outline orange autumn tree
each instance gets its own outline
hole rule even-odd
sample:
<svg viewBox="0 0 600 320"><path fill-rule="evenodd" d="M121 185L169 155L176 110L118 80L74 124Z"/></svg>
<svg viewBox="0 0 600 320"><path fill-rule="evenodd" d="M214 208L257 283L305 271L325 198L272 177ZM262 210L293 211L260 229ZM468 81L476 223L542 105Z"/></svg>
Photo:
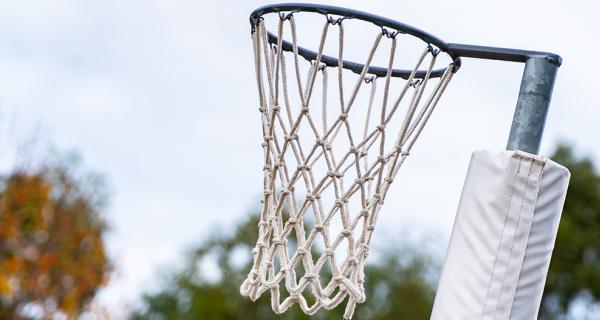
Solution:
<svg viewBox="0 0 600 320"><path fill-rule="evenodd" d="M36 318L50 318L60 313L72 319L82 312L101 286L106 283L111 267L105 251L103 237L106 227L99 214L103 206L100 179L91 176L75 177L75 167L72 162L34 170L17 170L0 178L0 319L13 319L30 318L33 312Z"/></svg>

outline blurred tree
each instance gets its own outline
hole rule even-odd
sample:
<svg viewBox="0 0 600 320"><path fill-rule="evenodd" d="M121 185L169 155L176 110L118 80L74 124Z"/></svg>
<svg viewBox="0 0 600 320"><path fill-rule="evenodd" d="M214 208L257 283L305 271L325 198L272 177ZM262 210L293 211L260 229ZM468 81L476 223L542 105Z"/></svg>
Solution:
<svg viewBox="0 0 600 320"><path fill-rule="evenodd" d="M231 237L214 236L193 251L183 269L167 278L163 288L155 293L144 295L142 308L133 315L132 319L168 319L253 320L276 319L286 320L297 319L342 319L345 303L333 310L325 312L321 311L311 317L304 315L297 305L279 317L273 314L270 305L270 294L266 293L255 303L240 295L239 288L251 265L249 253L256 240L257 217L254 216L238 227ZM384 253L381 259L372 259L366 270L366 286L368 301L357 307L355 319L385 320L410 319L429 319L435 290L428 280L436 266L426 254L408 246L404 246ZM220 270L220 276L204 274L208 260L216 261L214 268Z"/></svg>
<svg viewBox="0 0 600 320"><path fill-rule="evenodd" d="M600 174L596 171L592 162L589 158L579 158L575 156L571 148L566 146L559 146L553 154L552 159L568 168L571 172L571 178L558 233L557 239L546 283L540 317L544 319L558 319L565 316L573 304L579 302L584 303L591 307L599 302L600 298Z"/></svg>
<svg viewBox="0 0 600 320"><path fill-rule="evenodd" d="M33 170L17 170L0 178L0 319L43 318L48 320L59 313L71 318L81 313L89 301L106 281L111 268L105 252L102 236L107 227L98 214L104 203L101 180L98 176L85 175L76 178L76 162L64 161L44 168Z"/></svg>

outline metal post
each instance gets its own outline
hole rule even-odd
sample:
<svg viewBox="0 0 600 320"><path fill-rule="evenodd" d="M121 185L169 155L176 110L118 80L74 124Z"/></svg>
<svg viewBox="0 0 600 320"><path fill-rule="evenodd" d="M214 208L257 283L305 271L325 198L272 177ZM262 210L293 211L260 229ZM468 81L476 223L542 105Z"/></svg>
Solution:
<svg viewBox="0 0 600 320"><path fill-rule="evenodd" d="M560 62L546 57L542 57L532 56L527 59L525 66L521 83L520 90L507 145L507 150L522 150L533 154L537 154L539 150L545 123L556 75Z"/></svg>

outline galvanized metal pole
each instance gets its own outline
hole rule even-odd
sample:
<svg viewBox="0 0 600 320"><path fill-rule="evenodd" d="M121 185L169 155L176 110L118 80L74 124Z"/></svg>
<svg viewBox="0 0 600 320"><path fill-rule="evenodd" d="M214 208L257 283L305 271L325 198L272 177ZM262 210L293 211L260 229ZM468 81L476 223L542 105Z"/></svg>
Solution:
<svg viewBox="0 0 600 320"><path fill-rule="evenodd" d="M553 88L560 61L546 57L542 57L532 56L527 59L525 66L521 83L520 90L507 145L507 150L520 150L535 154L539 152L540 145Z"/></svg>

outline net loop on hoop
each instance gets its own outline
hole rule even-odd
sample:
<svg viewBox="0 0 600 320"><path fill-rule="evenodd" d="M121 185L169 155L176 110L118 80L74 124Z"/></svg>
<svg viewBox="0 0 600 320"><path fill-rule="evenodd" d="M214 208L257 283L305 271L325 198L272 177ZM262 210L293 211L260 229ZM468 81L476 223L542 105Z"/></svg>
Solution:
<svg viewBox="0 0 600 320"><path fill-rule="evenodd" d="M356 305L365 301L364 268L377 218L390 186L426 124L453 75L454 67L452 63L445 67L439 78L434 78L438 53L430 44L426 44L409 75L400 83L393 81L398 32L383 28L373 39L362 68L357 74L344 72L344 20L326 15L314 58L307 64L301 64L295 17L291 14L279 13L276 42L268 33L264 20L257 19L253 36L255 67L262 125L264 162L263 167L263 193L257 244L253 250L253 266L239 291L254 301L270 290L272 309L280 314L296 303L309 316L322 308L331 309L346 301L344 319L352 318ZM321 60L330 29L337 29L337 61L334 66ZM369 75L374 57L383 41L389 41L389 55L384 72ZM291 36L288 50L282 50L284 30L286 26ZM333 81L338 89L330 92L328 70L336 70ZM338 107L333 105L329 95L336 95ZM291 90L296 91L296 99L291 97ZM349 83L352 89L344 90Z"/></svg>
<svg viewBox="0 0 600 320"><path fill-rule="evenodd" d="M399 32L397 31L391 31L388 29L382 26L381 28L382 32L382 34L388 38L393 39L397 36Z"/></svg>
<svg viewBox="0 0 600 320"><path fill-rule="evenodd" d="M293 12L285 13L281 12L279 15L280 19L281 20L283 21L288 20L293 16Z"/></svg>
<svg viewBox="0 0 600 320"><path fill-rule="evenodd" d="M334 18L333 16L329 15L327 15L327 21L331 24L335 26L336 25L341 25L341 23L345 20L349 18L347 17L342 17Z"/></svg>

